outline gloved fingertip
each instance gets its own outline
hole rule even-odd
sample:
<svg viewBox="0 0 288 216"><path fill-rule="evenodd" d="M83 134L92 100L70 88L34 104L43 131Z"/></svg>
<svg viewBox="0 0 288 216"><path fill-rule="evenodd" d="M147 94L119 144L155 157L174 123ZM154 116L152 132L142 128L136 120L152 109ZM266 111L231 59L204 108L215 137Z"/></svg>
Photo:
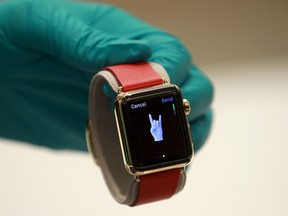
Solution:
<svg viewBox="0 0 288 216"><path fill-rule="evenodd" d="M151 48L144 44L139 44L131 46L127 52L127 60L126 58L125 63L130 63L144 61L149 61L147 60L151 57L152 53Z"/></svg>
<svg viewBox="0 0 288 216"><path fill-rule="evenodd" d="M120 40L113 44L107 45L105 49L106 51L102 57L103 58L99 58L99 54L97 57L98 63L100 63L103 67L109 65L113 65L127 63L131 63L143 61L147 61L150 57L152 55L152 51L150 47L147 43L146 41L138 40ZM100 59L102 59L102 63L99 62Z"/></svg>

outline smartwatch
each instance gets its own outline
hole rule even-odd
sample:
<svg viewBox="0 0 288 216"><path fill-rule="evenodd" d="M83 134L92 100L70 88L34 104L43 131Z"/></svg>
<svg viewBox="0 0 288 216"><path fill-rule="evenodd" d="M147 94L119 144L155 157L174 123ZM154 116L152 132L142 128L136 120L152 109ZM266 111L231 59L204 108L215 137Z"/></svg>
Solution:
<svg viewBox="0 0 288 216"><path fill-rule="evenodd" d="M169 76L162 66L153 62L142 62L131 64L124 64L107 67L96 74L91 81L89 100L89 115L86 132L87 145L96 163L100 166L109 189L115 200L122 204L134 206L169 198L184 188L186 177L185 168L191 161L194 154L192 141L187 116L190 111L189 102L183 98L180 90L176 85L170 84ZM109 87L115 94L115 98L111 100L111 91L106 91ZM114 109L111 105L114 99Z"/></svg>

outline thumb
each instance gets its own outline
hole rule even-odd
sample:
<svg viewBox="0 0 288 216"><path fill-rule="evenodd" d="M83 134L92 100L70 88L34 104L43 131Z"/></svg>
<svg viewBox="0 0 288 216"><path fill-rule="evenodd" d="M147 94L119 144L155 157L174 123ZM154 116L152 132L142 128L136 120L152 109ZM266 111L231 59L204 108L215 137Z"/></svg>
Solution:
<svg viewBox="0 0 288 216"><path fill-rule="evenodd" d="M65 8L57 6L57 1L24 1L20 11L19 7L10 15L12 24L10 27L14 30L11 33L15 39L15 43L22 47L51 55L69 64L81 69L94 71L108 65L112 65L122 63L127 63L147 60L151 54L148 42L144 40L133 40L118 38L108 34L87 24L82 20L70 13Z"/></svg>

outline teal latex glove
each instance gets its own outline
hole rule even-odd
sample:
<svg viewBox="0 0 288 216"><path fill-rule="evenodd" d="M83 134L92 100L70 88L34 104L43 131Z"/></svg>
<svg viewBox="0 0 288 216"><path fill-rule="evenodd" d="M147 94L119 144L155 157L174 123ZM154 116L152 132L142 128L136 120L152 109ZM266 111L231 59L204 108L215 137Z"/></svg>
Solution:
<svg viewBox="0 0 288 216"><path fill-rule="evenodd" d="M149 25L136 18L124 11L112 6L100 4L55 0L44 1L40 0L13 0L0 2L0 136L56 149L64 149L87 150L85 139L85 129L88 110L88 94L90 81L93 75L104 66L142 61L152 61L160 63L168 71L172 82L180 86L184 95L190 102L192 109L189 119L194 140L195 150L199 149L206 139L210 130L212 116L209 110L213 94L213 88L211 83L205 75L195 66L191 62L189 53L179 40L170 34Z"/></svg>

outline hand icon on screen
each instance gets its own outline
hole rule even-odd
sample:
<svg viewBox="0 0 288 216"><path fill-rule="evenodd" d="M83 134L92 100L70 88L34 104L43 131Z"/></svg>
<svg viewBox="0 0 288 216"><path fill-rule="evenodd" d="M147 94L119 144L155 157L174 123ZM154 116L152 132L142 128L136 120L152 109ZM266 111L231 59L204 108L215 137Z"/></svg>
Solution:
<svg viewBox="0 0 288 216"><path fill-rule="evenodd" d="M163 139L162 121L162 118L160 114L159 116L159 120L154 120L153 121L152 116L153 115L149 114L149 118L151 126L150 133L151 133L153 137L155 142L160 141L164 140Z"/></svg>

